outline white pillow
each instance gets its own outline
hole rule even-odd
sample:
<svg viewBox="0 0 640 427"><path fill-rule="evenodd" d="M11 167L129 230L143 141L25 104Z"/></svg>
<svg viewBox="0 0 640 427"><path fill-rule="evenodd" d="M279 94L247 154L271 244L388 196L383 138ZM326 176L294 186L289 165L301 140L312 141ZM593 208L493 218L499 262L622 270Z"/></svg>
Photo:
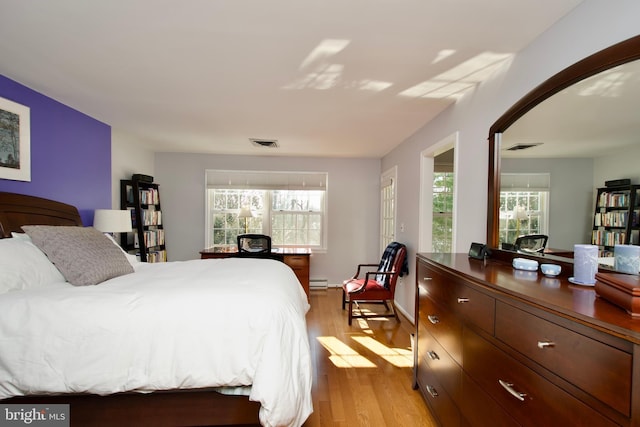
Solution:
<svg viewBox="0 0 640 427"><path fill-rule="evenodd" d="M57 268L52 264L44 253L33 244L30 239L17 238L10 238L0 239L0 294L13 290L31 289L42 287L55 282L65 282L64 278Z"/></svg>
<svg viewBox="0 0 640 427"><path fill-rule="evenodd" d="M136 267L136 265L141 264L141 263L136 256L136 255L126 252L117 242L112 235L105 233L106 236L122 251L129 262L132 266L132 267Z"/></svg>
<svg viewBox="0 0 640 427"><path fill-rule="evenodd" d="M33 243L30 237L25 233L11 232L12 239L23 240Z"/></svg>

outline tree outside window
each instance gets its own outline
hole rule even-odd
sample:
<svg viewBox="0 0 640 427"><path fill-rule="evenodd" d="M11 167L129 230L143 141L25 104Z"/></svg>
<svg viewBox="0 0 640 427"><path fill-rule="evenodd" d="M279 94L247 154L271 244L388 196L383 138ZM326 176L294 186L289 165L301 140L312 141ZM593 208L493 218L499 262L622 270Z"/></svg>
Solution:
<svg viewBox="0 0 640 427"><path fill-rule="evenodd" d="M247 189L214 189L208 189L208 213L211 225L207 238L207 246L230 249L235 247L238 235L245 233L245 221L247 221L247 232L271 235L272 245L278 247L298 247L319 248L323 247L324 202L325 191L317 190L269 190ZM249 207L254 217L240 219L239 214L243 207Z"/></svg>
<svg viewBox="0 0 640 427"><path fill-rule="evenodd" d="M434 252L440 252L444 253L451 252L452 248L453 230L453 208L454 172L434 172L433 193L433 214L432 237L432 247Z"/></svg>
<svg viewBox="0 0 640 427"><path fill-rule="evenodd" d="M548 195L548 191L501 191L500 196L500 243L514 243L517 237L522 235L537 234L548 234L547 227L547 215L548 210L547 205Z"/></svg>

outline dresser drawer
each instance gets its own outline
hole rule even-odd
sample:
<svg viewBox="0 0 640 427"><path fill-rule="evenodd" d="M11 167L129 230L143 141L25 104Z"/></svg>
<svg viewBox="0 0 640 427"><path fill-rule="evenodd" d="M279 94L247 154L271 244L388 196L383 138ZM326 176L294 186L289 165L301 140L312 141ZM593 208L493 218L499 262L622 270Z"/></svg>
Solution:
<svg viewBox="0 0 640 427"><path fill-rule="evenodd" d="M300 255L292 255L286 254L284 257L284 262L290 267L295 270L296 268L303 269L309 269L309 257Z"/></svg>
<svg viewBox="0 0 640 427"><path fill-rule="evenodd" d="M419 363L421 367L426 367L434 373L438 381L451 397L456 401L459 399L461 383L461 368L455 361L429 332L425 332L420 335L418 344L419 354Z"/></svg>
<svg viewBox="0 0 640 427"><path fill-rule="evenodd" d="M418 287L418 291L420 295L418 320L420 328L426 330L437 339L439 343L444 349L458 364L462 364L462 324L458 317L450 310L435 303L429 298L425 296L422 287Z"/></svg>
<svg viewBox="0 0 640 427"><path fill-rule="evenodd" d="M577 333L502 302L498 302L496 309L496 337L551 371L607 404L626 416L630 415L631 399L632 355L623 351Z"/></svg>
<svg viewBox="0 0 640 427"><path fill-rule="evenodd" d="M431 299L440 303L446 303L456 294L456 285L452 279L422 263L418 263L416 280L419 286L423 286L426 293Z"/></svg>
<svg viewBox="0 0 640 427"><path fill-rule="evenodd" d="M520 425L494 400L489 396L467 375L462 373L460 409L463 418L469 426L476 427L516 427Z"/></svg>
<svg viewBox="0 0 640 427"><path fill-rule="evenodd" d="M438 420L441 426L448 427L457 427L461 426L461 420L460 413L452 398L446 392L430 369L426 368L418 370L418 385L425 399L432 410L433 414Z"/></svg>
<svg viewBox="0 0 640 427"><path fill-rule="evenodd" d="M542 426L612 426L616 424L571 395L520 363L466 327L463 332L464 370L479 386L482 390L492 397L522 425L535 427Z"/></svg>
<svg viewBox="0 0 640 427"><path fill-rule="evenodd" d="M457 314L463 317L467 321L484 330L488 333L493 334L494 330L495 299L488 295L474 289L456 280L447 277L423 264L418 263L417 280L419 286L423 286L427 295L436 302L450 309Z"/></svg>
<svg viewBox="0 0 640 427"><path fill-rule="evenodd" d="M490 334L494 334L495 312L495 299L468 286L459 286L455 297L451 299L450 304L458 314L462 315L466 320Z"/></svg>

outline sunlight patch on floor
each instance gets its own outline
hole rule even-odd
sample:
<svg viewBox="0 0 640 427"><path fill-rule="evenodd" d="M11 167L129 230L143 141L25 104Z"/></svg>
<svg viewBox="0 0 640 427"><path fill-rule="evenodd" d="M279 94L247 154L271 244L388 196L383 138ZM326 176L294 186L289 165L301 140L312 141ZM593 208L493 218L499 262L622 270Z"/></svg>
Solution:
<svg viewBox="0 0 640 427"><path fill-rule="evenodd" d="M332 354L328 358L336 367L343 368L375 368L377 366L359 353L335 337L331 336L322 336L317 338L318 342Z"/></svg>
<svg viewBox="0 0 640 427"><path fill-rule="evenodd" d="M413 355L411 350L396 348L391 348L383 344L371 337L365 336L352 336L351 338L388 362L397 367L413 367Z"/></svg>

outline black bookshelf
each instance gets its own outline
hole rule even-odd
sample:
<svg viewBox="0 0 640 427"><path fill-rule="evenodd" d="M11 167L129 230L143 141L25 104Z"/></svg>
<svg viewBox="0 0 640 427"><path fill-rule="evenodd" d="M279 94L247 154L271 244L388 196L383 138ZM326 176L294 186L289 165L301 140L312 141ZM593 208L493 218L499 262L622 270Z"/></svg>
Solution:
<svg viewBox="0 0 640 427"><path fill-rule="evenodd" d="M133 232L129 233L123 233L121 239L121 245L127 252L136 254L142 262L163 262L167 261L165 237L160 199L159 184L137 180L121 180L121 208L129 210L131 215Z"/></svg>
<svg viewBox="0 0 640 427"><path fill-rule="evenodd" d="M600 256L612 256L615 244L627 244L640 245L640 185L625 185L623 186L613 186L598 188L597 192L593 222L592 244L600 246Z"/></svg>

